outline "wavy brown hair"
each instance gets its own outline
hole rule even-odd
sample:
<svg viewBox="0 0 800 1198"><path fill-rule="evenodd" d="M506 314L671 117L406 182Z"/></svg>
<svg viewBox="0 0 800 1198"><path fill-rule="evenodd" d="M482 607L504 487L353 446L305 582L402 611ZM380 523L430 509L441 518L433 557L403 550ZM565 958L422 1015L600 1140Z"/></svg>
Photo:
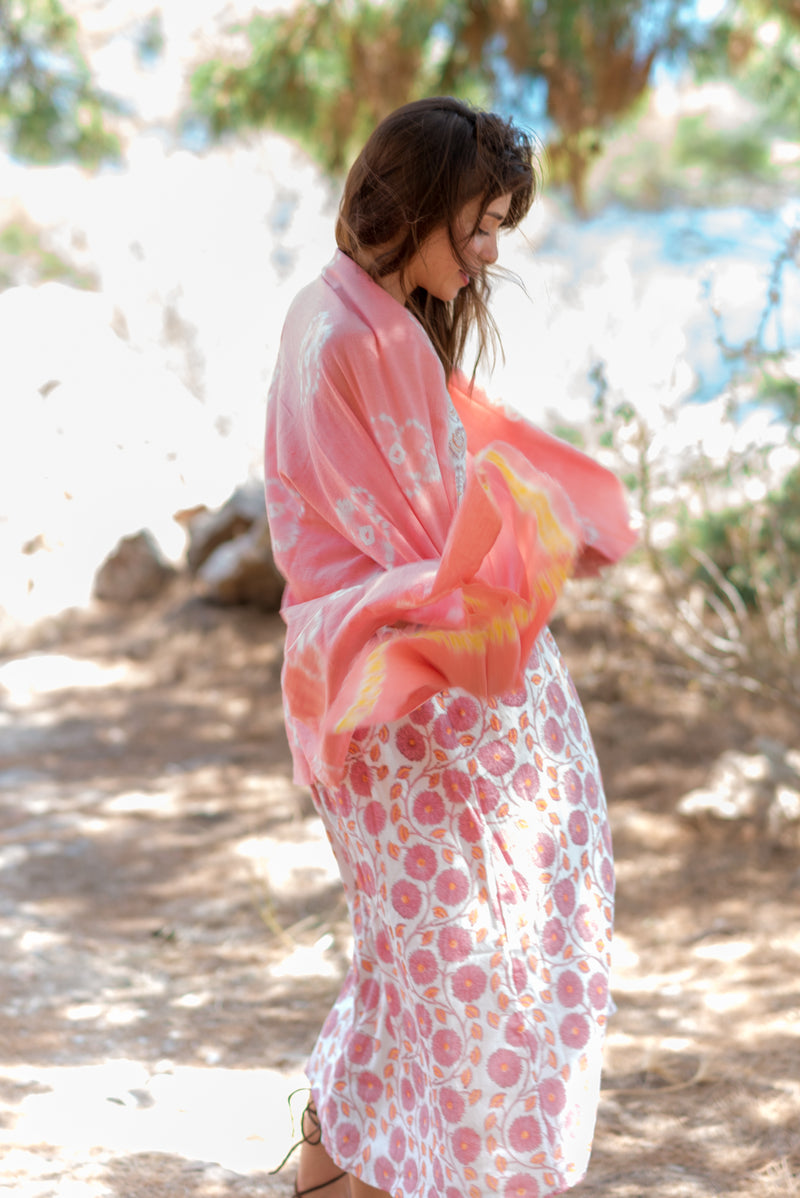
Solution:
<svg viewBox="0 0 800 1198"><path fill-rule="evenodd" d="M446 226L454 254L466 271L455 231L457 219L466 204L480 197L480 220L491 201L509 193L512 199L503 227L515 228L527 213L536 193L536 172L532 139L510 121L447 96L414 101L394 111L376 127L348 173L335 229L338 248L365 266L376 281L398 272L402 281L406 268L430 233ZM460 363L471 331L475 329L477 344L476 365L487 348L494 348L500 340L488 308L489 278L485 268L451 301L444 303L419 286L405 302L427 331L448 377Z"/></svg>

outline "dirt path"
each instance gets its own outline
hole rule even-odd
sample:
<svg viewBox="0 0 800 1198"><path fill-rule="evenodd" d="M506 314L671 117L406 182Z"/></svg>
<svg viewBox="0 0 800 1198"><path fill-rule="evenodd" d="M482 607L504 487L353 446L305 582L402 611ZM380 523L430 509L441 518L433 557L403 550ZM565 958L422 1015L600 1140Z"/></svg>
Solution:
<svg viewBox="0 0 800 1198"><path fill-rule="evenodd" d="M286 1098L336 991L348 952L348 932L335 869L307 795L292 785L277 685L283 629L276 617L212 609L174 590L161 605L128 614L100 610L57 623L0 670L0 1191L21 1198L156 1198L291 1194L291 1172L268 1176L292 1140ZM744 747L765 730L787 742L793 732L788 716L726 701L715 704L646 649L566 615L554 628L586 702L611 800L619 878L616 998L619 1009L610 1032L598 1134L588 1181L574 1192L588 1198L800 1196L800 855L732 831L691 828L673 814L677 797L699 782L723 747Z"/></svg>

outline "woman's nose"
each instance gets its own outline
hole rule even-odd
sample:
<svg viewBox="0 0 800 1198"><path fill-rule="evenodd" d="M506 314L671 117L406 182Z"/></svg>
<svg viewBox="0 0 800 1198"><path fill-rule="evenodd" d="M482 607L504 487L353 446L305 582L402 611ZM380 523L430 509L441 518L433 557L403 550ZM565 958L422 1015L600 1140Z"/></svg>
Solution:
<svg viewBox="0 0 800 1198"><path fill-rule="evenodd" d="M493 264L498 259L498 244L496 235L493 234L488 237L484 238L481 247L481 258L488 264Z"/></svg>

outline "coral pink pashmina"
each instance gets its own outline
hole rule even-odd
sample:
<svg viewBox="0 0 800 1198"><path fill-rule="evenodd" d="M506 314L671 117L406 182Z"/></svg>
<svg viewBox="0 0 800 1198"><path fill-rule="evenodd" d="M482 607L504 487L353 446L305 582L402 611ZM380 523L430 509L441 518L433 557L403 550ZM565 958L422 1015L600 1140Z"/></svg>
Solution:
<svg viewBox="0 0 800 1198"><path fill-rule="evenodd" d="M320 277L298 294L287 317L269 399L266 450L267 501L275 561L287 580L282 611L287 627L282 689L297 781L333 784L340 780L354 729L401 717L444 688L456 686L484 699L515 688L567 576L618 560L634 543L622 487L614 476L585 455L490 402L459 373L447 385L440 362L417 319L339 251Z"/></svg>

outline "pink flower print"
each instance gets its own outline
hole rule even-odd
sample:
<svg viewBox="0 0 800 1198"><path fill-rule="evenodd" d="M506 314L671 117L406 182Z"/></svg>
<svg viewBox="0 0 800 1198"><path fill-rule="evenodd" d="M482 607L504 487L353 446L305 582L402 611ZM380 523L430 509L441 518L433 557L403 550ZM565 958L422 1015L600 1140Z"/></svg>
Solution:
<svg viewBox="0 0 800 1198"><path fill-rule="evenodd" d="M428 790L420 793L414 801L413 808L414 819L421 825L435 825L440 823L444 817L444 803L442 797L436 792Z"/></svg>
<svg viewBox="0 0 800 1198"><path fill-rule="evenodd" d="M558 1077L549 1078L538 1086L538 1095L541 1108L545 1115L552 1118L561 1113L566 1103L566 1093L564 1085Z"/></svg>
<svg viewBox="0 0 800 1198"><path fill-rule="evenodd" d="M356 867L355 874L356 889L368 895L374 895L376 890L374 873L371 866L363 862L359 862Z"/></svg>
<svg viewBox="0 0 800 1198"><path fill-rule="evenodd" d="M554 887L554 895L556 904L561 914L565 916L570 914L574 908L575 900L575 896L574 885L570 879L563 879Z"/></svg>
<svg viewBox="0 0 800 1198"><path fill-rule="evenodd" d="M453 976L452 989L456 998L465 1003L475 1003L483 993L487 984L487 976L484 970L476 965L465 965L458 969Z"/></svg>
<svg viewBox="0 0 800 1198"><path fill-rule="evenodd" d="M457 869L446 869L441 872L436 881L436 895L440 902L447 905L456 905L462 903L469 893L469 882L467 876Z"/></svg>
<svg viewBox="0 0 800 1198"><path fill-rule="evenodd" d="M413 1159L409 1158L405 1163L403 1173L403 1187L406 1193L412 1194L416 1191L418 1183L418 1171L417 1166Z"/></svg>
<svg viewBox="0 0 800 1198"><path fill-rule="evenodd" d="M533 1034L528 1027L525 1019L521 1014L515 1013L509 1019L506 1026L505 1037L507 1042L516 1049L531 1048L535 1039Z"/></svg>
<svg viewBox="0 0 800 1198"><path fill-rule="evenodd" d="M433 953L424 949L419 949L411 954L409 961L409 969L412 980L417 986L428 986L436 980L438 972L438 966L437 961Z"/></svg>
<svg viewBox="0 0 800 1198"><path fill-rule="evenodd" d="M372 801L365 806L363 817L363 823L365 831L371 835L378 836L384 828L386 821L386 814L382 805L376 801Z"/></svg>
<svg viewBox="0 0 800 1198"><path fill-rule="evenodd" d="M362 1033L354 1033L350 1038L347 1047L347 1055L351 1061L364 1065L368 1064L373 1054L373 1042L371 1037Z"/></svg>
<svg viewBox="0 0 800 1198"><path fill-rule="evenodd" d="M405 869L409 876L421 881L428 881L434 876L437 870L437 859L435 851L428 845L420 844L409 848L405 855Z"/></svg>
<svg viewBox="0 0 800 1198"><path fill-rule="evenodd" d="M556 850L555 840L551 834L547 832L540 832L536 838L534 845L534 850L536 862L539 867L543 869L549 869L555 860Z"/></svg>
<svg viewBox="0 0 800 1198"><path fill-rule="evenodd" d="M432 1029L432 1020L427 1007L420 1003L416 1006L415 1010L417 1025L419 1032L423 1039L427 1040L431 1033ZM422 1075L419 1066L415 1064L415 1076L418 1070L421 1078Z"/></svg>
<svg viewBox="0 0 800 1198"><path fill-rule="evenodd" d="M459 832L463 840L469 843L475 843L481 839L481 828L471 810L468 809L463 812L459 818L458 825Z"/></svg>
<svg viewBox="0 0 800 1198"><path fill-rule="evenodd" d="M560 953L565 943L566 935L563 924L558 920L554 918L547 921L543 929L543 947L550 957L553 957Z"/></svg>
<svg viewBox="0 0 800 1198"><path fill-rule="evenodd" d="M457 731L464 732L471 728L477 720L479 711L477 704L470 698L465 696L459 696L448 705L447 714L451 724Z"/></svg>
<svg viewBox="0 0 800 1198"><path fill-rule="evenodd" d="M602 823L601 828L601 835L603 843L607 853L611 856L612 850L612 836L609 822L606 818Z"/></svg>
<svg viewBox="0 0 800 1198"><path fill-rule="evenodd" d="M583 904L577 910L575 914L574 926L576 934L584 941L591 941L596 937L598 930L597 922L590 909L587 904Z"/></svg>
<svg viewBox="0 0 800 1198"><path fill-rule="evenodd" d="M471 937L469 932L463 928L454 927L441 929L438 938L438 945L439 953L442 959L449 962L462 961L469 955L471 948Z"/></svg>
<svg viewBox="0 0 800 1198"><path fill-rule="evenodd" d="M523 707L528 701L527 691L524 687L516 688L504 693L501 697L501 701L504 705L512 707Z"/></svg>
<svg viewBox="0 0 800 1198"><path fill-rule="evenodd" d="M348 1121L338 1126L336 1132L336 1143L338 1151L344 1158L350 1158L357 1152L359 1145L358 1134L356 1126Z"/></svg>
<svg viewBox="0 0 800 1198"><path fill-rule="evenodd" d="M528 897L530 892L530 888L527 880L518 870L514 870L513 872L517 887L522 898L525 901Z"/></svg>
<svg viewBox="0 0 800 1198"><path fill-rule="evenodd" d="M481 1138L478 1132L469 1127L461 1126L454 1131L452 1138L452 1150L457 1160L463 1164L470 1164L479 1154L481 1147Z"/></svg>
<svg viewBox="0 0 800 1198"><path fill-rule="evenodd" d="M455 747L458 742L458 734L446 712L435 719L433 726L433 736L439 746L445 749L451 749Z"/></svg>
<svg viewBox="0 0 800 1198"><path fill-rule="evenodd" d="M396 1126L391 1130L389 1145L389 1153L392 1160L398 1162L404 1158L406 1149L406 1138L402 1128Z"/></svg>
<svg viewBox="0 0 800 1198"><path fill-rule="evenodd" d="M587 773L585 780L584 787L587 800L593 809L597 806L599 792L597 782L592 773Z"/></svg>
<svg viewBox="0 0 800 1198"><path fill-rule="evenodd" d="M392 1191L395 1181L396 1175L396 1171L390 1160L383 1155L376 1158L374 1163L375 1181L377 1188L387 1191Z"/></svg>
<svg viewBox="0 0 800 1198"><path fill-rule="evenodd" d="M509 1142L515 1151L526 1154L534 1152L541 1142L541 1129L537 1120L531 1115L520 1117L514 1120L509 1129Z"/></svg>
<svg viewBox="0 0 800 1198"><path fill-rule="evenodd" d="M568 720L572 733L577 739L581 739L582 727L580 717L576 708L571 706L568 713Z"/></svg>
<svg viewBox="0 0 800 1198"><path fill-rule="evenodd" d="M514 764L514 754L510 746L501 740L496 740L481 747L478 752L478 759L482 767L489 773L495 776L500 776L507 772Z"/></svg>
<svg viewBox="0 0 800 1198"><path fill-rule="evenodd" d="M420 1134L423 1139L427 1139L430 1129L430 1114L428 1106L423 1104L419 1109L418 1125Z"/></svg>
<svg viewBox="0 0 800 1198"><path fill-rule="evenodd" d="M419 726L427 727L434 715L434 707L432 701L426 701L409 714L409 719Z"/></svg>
<svg viewBox="0 0 800 1198"><path fill-rule="evenodd" d="M514 1175L507 1180L503 1193L504 1198L539 1198L540 1192L539 1186L535 1179L525 1174L520 1174Z"/></svg>
<svg viewBox="0 0 800 1198"><path fill-rule="evenodd" d="M359 1096L366 1102L373 1104L380 1101L383 1091L383 1086L381 1081L377 1075L370 1071L365 1070L358 1075L357 1082L357 1088Z"/></svg>
<svg viewBox="0 0 800 1198"><path fill-rule="evenodd" d="M416 1043L418 1037L416 1021L411 1012L406 1010L403 1015L403 1028L406 1038L410 1041L412 1045Z"/></svg>
<svg viewBox="0 0 800 1198"><path fill-rule="evenodd" d="M515 958L512 963L512 978L515 991L518 995L525 989L528 979L528 973L525 965L521 959Z"/></svg>
<svg viewBox="0 0 800 1198"><path fill-rule="evenodd" d="M399 993L394 983L390 982L384 986L384 992L387 1005L390 1015L395 1017L400 1013L401 1007L401 1003Z"/></svg>
<svg viewBox="0 0 800 1198"><path fill-rule="evenodd" d="M471 780L467 774L457 770L450 769L444 771L442 777L442 786L445 793L451 802L464 802L470 797L471 789Z"/></svg>
<svg viewBox="0 0 800 1198"><path fill-rule="evenodd" d="M409 760L416 761L422 760L425 755L425 738L412 724L408 723L401 726L395 734L396 745L400 753Z"/></svg>
<svg viewBox="0 0 800 1198"><path fill-rule="evenodd" d="M393 960L393 952L392 943L386 930L380 930L376 937L376 950L379 958L385 963L390 964Z"/></svg>
<svg viewBox="0 0 800 1198"><path fill-rule="evenodd" d="M357 794L364 796L369 795L372 790L373 781L371 767L361 758L357 758L350 767L348 774L348 780L351 787Z"/></svg>
<svg viewBox="0 0 800 1198"><path fill-rule="evenodd" d="M487 814L494 810L498 805L500 797L498 789L492 781L486 777L479 777L474 782L474 790L482 813Z"/></svg>
<svg viewBox="0 0 800 1198"><path fill-rule="evenodd" d="M565 774L563 783L564 791L569 802L576 806L581 802L583 791L580 775L574 770L570 769Z"/></svg>
<svg viewBox="0 0 800 1198"><path fill-rule="evenodd" d="M413 1110L416 1104L416 1097L413 1085L410 1079L406 1077L401 1080L400 1087L400 1098L403 1108L408 1111Z"/></svg>
<svg viewBox="0 0 800 1198"><path fill-rule="evenodd" d="M577 973L570 969L560 975L557 986L557 992L560 1003L563 1007L572 1008L583 1001L583 984Z"/></svg>
<svg viewBox="0 0 800 1198"><path fill-rule="evenodd" d="M444 1174L442 1165L438 1157L434 1159L433 1170L434 1180L436 1192L432 1198L438 1198L442 1191L444 1182ZM441 1135L441 1128L438 1133Z"/></svg>
<svg viewBox="0 0 800 1198"><path fill-rule="evenodd" d="M594 1009L601 1010L606 1008L608 997L608 984L606 976L596 971L589 980L587 985L589 1001Z"/></svg>
<svg viewBox="0 0 800 1198"><path fill-rule="evenodd" d="M367 978L361 985L359 989L359 996L362 1007L366 1010L370 1010L376 1006L380 995L380 989L378 984L374 978Z"/></svg>
<svg viewBox="0 0 800 1198"><path fill-rule="evenodd" d="M570 815L568 822L568 830L573 843L581 846L587 843L589 832L588 820L582 811L573 811Z"/></svg>
<svg viewBox="0 0 800 1198"><path fill-rule="evenodd" d="M576 1013L572 1013L562 1021L559 1031L563 1043L574 1048L583 1048L589 1040L589 1023L583 1015Z"/></svg>
<svg viewBox="0 0 800 1198"><path fill-rule="evenodd" d="M433 1056L437 1063L445 1067L450 1067L458 1063L462 1054L463 1046L460 1036L453 1030L446 1027L437 1031L434 1035L432 1041Z"/></svg>
<svg viewBox="0 0 800 1198"><path fill-rule="evenodd" d="M551 717L545 721L543 732L544 743L551 752L557 754L562 751L564 744L564 734L560 724L555 718Z"/></svg>
<svg viewBox="0 0 800 1198"><path fill-rule="evenodd" d="M421 895L419 889L411 883L404 879L399 881L392 887L391 896L392 904L396 912L404 919L413 919L419 912L421 905Z"/></svg>
<svg viewBox="0 0 800 1198"><path fill-rule="evenodd" d="M565 713L567 706L567 701L562 688L558 682L554 681L548 685L546 692L546 696L549 706L559 717Z"/></svg>
<svg viewBox="0 0 800 1198"><path fill-rule="evenodd" d="M532 764L525 763L516 770L512 778L512 786L516 794L523 799L532 800L537 794L539 787L539 776Z"/></svg>
<svg viewBox="0 0 800 1198"><path fill-rule="evenodd" d="M610 859L604 858L601 866L600 873L601 880L605 891L607 895L613 896L615 889L615 874L613 865Z"/></svg>
<svg viewBox="0 0 800 1198"><path fill-rule="evenodd" d="M445 1119L451 1123L458 1123L463 1116L465 1105L465 1099L460 1093L449 1087L443 1087L440 1093L440 1107Z"/></svg>
<svg viewBox="0 0 800 1198"><path fill-rule="evenodd" d="M488 1071L491 1078L497 1085L503 1088L510 1088L518 1082L521 1074L521 1063L517 1054L509 1049L498 1049L490 1057L488 1063Z"/></svg>
<svg viewBox="0 0 800 1198"><path fill-rule="evenodd" d="M352 803L350 793L346 787L341 787L334 792L336 803L336 811L346 818L351 814L352 808Z"/></svg>
<svg viewBox="0 0 800 1198"><path fill-rule="evenodd" d="M415 1060L412 1065L412 1075L413 1081L417 1095L420 1097L424 1094L426 1086L425 1075L419 1063ZM418 1017L418 1023L420 1022Z"/></svg>

